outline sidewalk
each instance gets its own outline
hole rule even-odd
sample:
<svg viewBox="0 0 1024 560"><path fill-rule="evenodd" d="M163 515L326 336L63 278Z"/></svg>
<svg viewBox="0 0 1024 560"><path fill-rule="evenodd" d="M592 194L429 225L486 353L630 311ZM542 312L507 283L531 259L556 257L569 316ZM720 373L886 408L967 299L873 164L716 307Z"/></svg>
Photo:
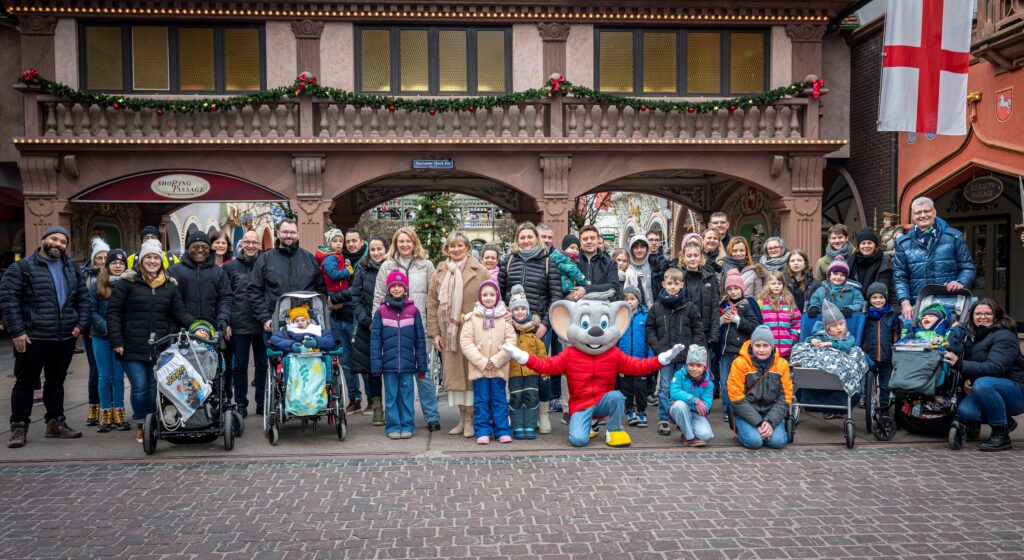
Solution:
<svg viewBox="0 0 1024 560"><path fill-rule="evenodd" d="M560 423L560 414L551 414L552 434L539 436L537 440L480 446L472 439L446 434L458 419L458 410L448 406L442 394L441 400L442 428L440 432L428 433L417 408L417 430L411 440L389 440L384 435L383 428L371 426L369 416L349 415L349 436L340 443L332 426L323 423L315 429L309 428L303 431L299 422L288 422L281 432L279 446L271 446L262 433L262 418L254 415L254 406L251 402L244 437L236 439L234 451L224 451L222 440L209 444L177 445L160 440L154 459L192 459L274 457L445 457L495 455L520 455L580 453L623 453L621 449L609 449L603 442L603 433L585 448L575 449L567 441L567 426ZM134 431L100 434L85 426L87 391L87 362L84 354L75 354L66 385L66 414L71 427L84 431L83 438L72 440L44 439L43 406L34 407L27 447L15 450L0 447L0 463L82 460L117 461L146 459L141 447L134 439ZM819 414L802 413L796 439L792 447L807 450L836 450L845 448L841 420L823 420ZM634 450L700 453L704 450L682 446L677 429L670 437L657 435L657 408L648 408L651 426L647 428L628 427ZM856 409L855 414L858 429L857 448L946 447L945 439L928 438L899 431L892 442L879 442L864 430L864 410ZM0 375L0 439L5 443L9 433L10 391L13 379L10 367L12 348L8 340L0 340L0 363L8 366ZM739 446L723 420L717 401L710 416L716 436L709 449L736 450ZM1024 448L1024 429L1014 433L1014 441ZM976 443L968 442L963 453L976 453ZM128 403L128 386L126 382L126 407Z"/></svg>

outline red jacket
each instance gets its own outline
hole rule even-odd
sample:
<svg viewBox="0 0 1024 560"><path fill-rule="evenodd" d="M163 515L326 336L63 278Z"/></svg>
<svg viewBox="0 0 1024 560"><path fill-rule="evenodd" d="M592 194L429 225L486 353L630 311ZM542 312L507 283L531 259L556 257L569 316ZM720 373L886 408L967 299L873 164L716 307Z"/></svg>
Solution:
<svg viewBox="0 0 1024 560"><path fill-rule="evenodd" d="M541 358L531 355L525 366L542 375L566 374L569 391L569 414L595 406L605 394L615 389L618 374L641 376L653 373L660 369L661 365L657 357L642 359L630 357L616 346L599 356L587 354L573 347L569 347L556 356L548 358Z"/></svg>
<svg viewBox="0 0 1024 560"><path fill-rule="evenodd" d="M349 286L351 277L353 273L353 268L349 261L339 252L331 252L323 247L319 247L314 255L317 261L320 266L320 270L324 280L327 292L333 292L346 290ZM328 271L327 267L330 263L325 264L325 260L332 256L337 259L333 261L335 270ZM340 278L337 280L332 278Z"/></svg>

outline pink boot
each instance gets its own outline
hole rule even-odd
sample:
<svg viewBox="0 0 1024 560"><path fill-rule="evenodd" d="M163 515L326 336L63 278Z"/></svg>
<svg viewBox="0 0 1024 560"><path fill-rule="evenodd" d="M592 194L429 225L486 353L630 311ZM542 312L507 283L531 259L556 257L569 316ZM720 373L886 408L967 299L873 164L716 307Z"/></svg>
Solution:
<svg viewBox="0 0 1024 560"><path fill-rule="evenodd" d="M503 435L499 437L499 442L502 443L509 443L512 441L512 437L508 435Z"/></svg>
<svg viewBox="0 0 1024 560"><path fill-rule="evenodd" d="M481 436L477 438L477 444L482 445L487 445L491 442L489 436Z"/></svg>

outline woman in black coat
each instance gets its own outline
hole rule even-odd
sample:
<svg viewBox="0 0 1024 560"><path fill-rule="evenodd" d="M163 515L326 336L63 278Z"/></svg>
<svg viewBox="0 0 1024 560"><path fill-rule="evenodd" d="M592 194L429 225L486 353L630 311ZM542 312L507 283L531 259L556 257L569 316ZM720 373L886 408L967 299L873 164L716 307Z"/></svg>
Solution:
<svg viewBox="0 0 1024 560"><path fill-rule="evenodd" d="M550 328L548 313L550 304L563 298L560 275L557 265L550 259L549 254L541 242L536 226L529 222L523 222L517 227L516 238L511 255L500 267L498 275L498 282L501 288L503 301L509 302L512 286L519 284L523 286L531 311L541 317L541 323L535 335L543 339Z"/></svg>
<svg viewBox="0 0 1024 560"><path fill-rule="evenodd" d="M808 265L809 261L806 253L801 250L793 250L790 255L783 270L783 276L787 287L794 296L794 303L801 312L806 312L805 304L810 298L820 285L811 272Z"/></svg>
<svg viewBox="0 0 1024 560"><path fill-rule="evenodd" d="M373 303L376 279L382 263L387 259L388 241L381 236L373 236L368 243L368 254L357 268L349 289L332 293L332 303L339 303L352 306L353 318L356 327L351 359L352 371L363 376L363 383L366 388L371 407L366 410L372 410L372 425L384 426L384 415L382 403L382 380L380 376L371 376L369 349L372 317L374 312Z"/></svg>
<svg viewBox="0 0 1024 560"><path fill-rule="evenodd" d="M962 374L964 391L968 395L959 403L958 414L961 421L975 424L988 423L992 430L991 436L978 447L982 451L1002 451L1011 449L1010 434L1017 425L1012 417L1024 413L1024 358L1021 354L1016 333L1016 324L993 299L984 298L973 304L967 317L963 351L958 355L953 352L945 352L945 361Z"/></svg>
<svg viewBox="0 0 1024 560"><path fill-rule="evenodd" d="M140 252L141 265L138 271L128 270L115 285L111 296L107 313L107 322L110 345L121 360L131 385L131 401L133 418L136 423L136 440L142 443L142 423L148 413L154 412L156 397L156 385L153 372L155 357L149 345L149 339L158 339L181 328L186 328L196 320L186 311L176 280L164 273L162 261L162 248L157 241L146 241Z"/></svg>

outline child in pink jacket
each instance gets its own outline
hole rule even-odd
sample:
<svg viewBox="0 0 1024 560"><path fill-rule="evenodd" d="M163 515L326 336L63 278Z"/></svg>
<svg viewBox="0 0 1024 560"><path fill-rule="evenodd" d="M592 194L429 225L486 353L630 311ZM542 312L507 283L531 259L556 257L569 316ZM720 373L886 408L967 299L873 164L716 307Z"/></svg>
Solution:
<svg viewBox="0 0 1024 560"><path fill-rule="evenodd" d="M775 341L775 346L780 356L788 359L793 345L799 341L800 333L801 314L799 309L795 304L793 295L787 288L781 271L768 271L765 276L764 285L759 295L758 300L763 319L763 324L769 327Z"/></svg>

